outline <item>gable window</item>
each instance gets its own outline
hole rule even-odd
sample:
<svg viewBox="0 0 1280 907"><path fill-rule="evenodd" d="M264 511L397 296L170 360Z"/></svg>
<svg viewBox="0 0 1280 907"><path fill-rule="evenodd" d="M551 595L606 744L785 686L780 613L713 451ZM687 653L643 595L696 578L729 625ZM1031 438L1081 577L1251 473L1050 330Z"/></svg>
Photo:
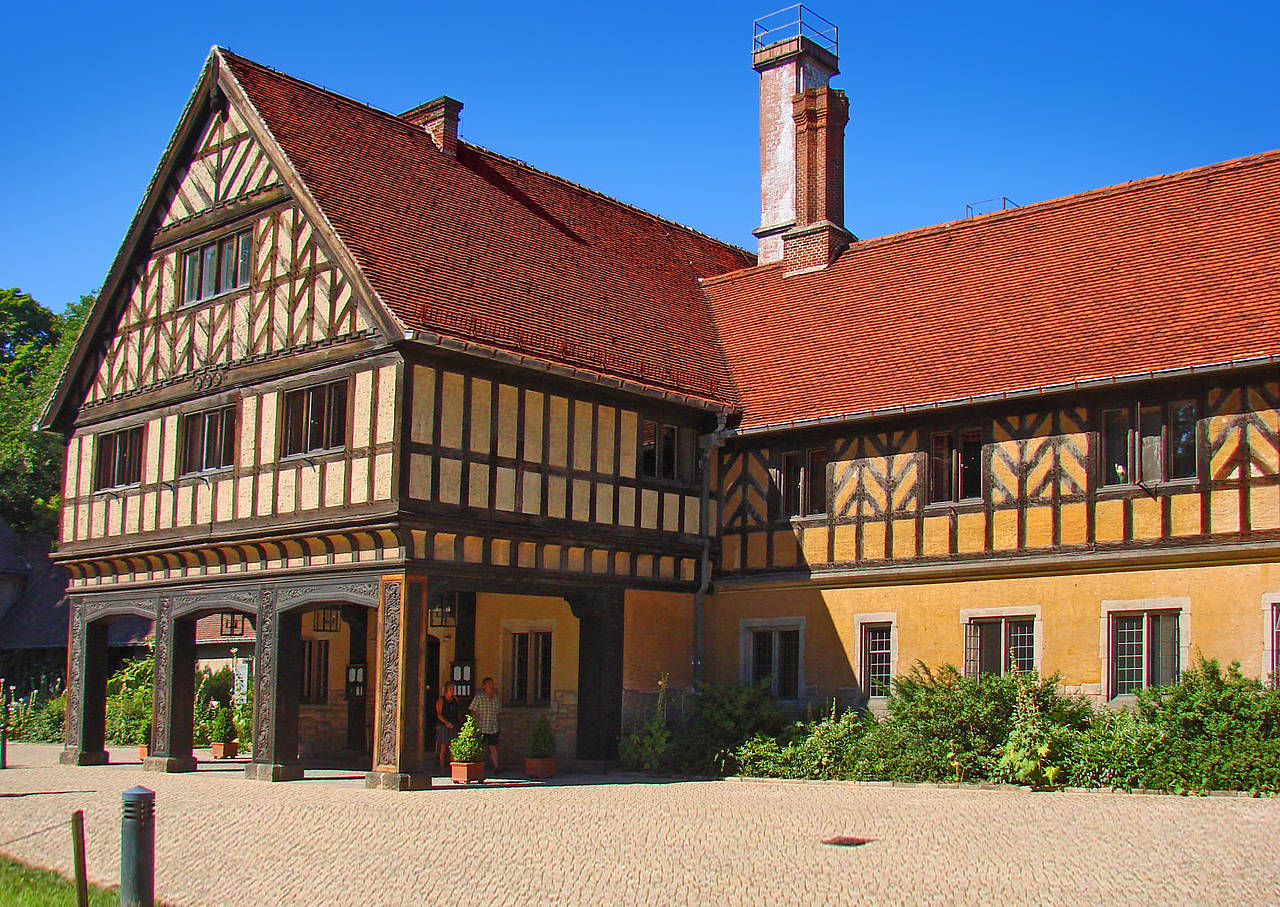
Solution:
<svg viewBox="0 0 1280 907"><path fill-rule="evenodd" d="M751 628L747 640L748 646L747 681L754 685L767 683L773 695L782 700L794 700L799 698L800 688L801 632L799 626L791 625Z"/></svg>
<svg viewBox="0 0 1280 907"><path fill-rule="evenodd" d="M645 477L685 482L695 481L696 437L693 429L649 420L642 420L640 430L640 447L641 475Z"/></svg>
<svg viewBox="0 0 1280 907"><path fill-rule="evenodd" d="M98 439L95 469L95 490L101 490L137 484L141 478L143 427L135 427L101 435Z"/></svg>
<svg viewBox="0 0 1280 907"><path fill-rule="evenodd" d="M1169 685L1177 682L1180 675L1180 611L1141 611L1137 612L1114 612L1110 614L1109 629L1109 661L1112 696L1131 694L1143 688Z"/></svg>
<svg viewBox="0 0 1280 907"><path fill-rule="evenodd" d="M889 695L891 689L893 664L892 659L892 625L888 623L862 624L862 658L861 673L866 694L873 697L884 697Z"/></svg>
<svg viewBox="0 0 1280 907"><path fill-rule="evenodd" d="M223 637L244 637L248 631L248 627L246 615L235 612L224 612L220 614L219 635Z"/></svg>
<svg viewBox="0 0 1280 907"><path fill-rule="evenodd" d="M341 448L345 444L347 408L347 381L336 382L288 392L284 398L285 425L283 451L284 456Z"/></svg>
<svg viewBox="0 0 1280 907"><path fill-rule="evenodd" d="M327 689L329 654L329 641L325 639L304 639L303 644L303 668L300 701L309 704L323 704L327 702Z"/></svg>
<svg viewBox="0 0 1280 907"><path fill-rule="evenodd" d="M825 513L827 508L826 470L827 460L827 448L822 447L782 453L779 474L779 517L784 519Z"/></svg>
<svg viewBox="0 0 1280 907"><path fill-rule="evenodd" d="M509 662L507 676L507 703L515 705L547 705L551 699L552 675L552 633L548 631L512 632L509 637Z"/></svg>
<svg viewBox="0 0 1280 907"><path fill-rule="evenodd" d="M982 498L982 431L978 427L953 431L933 433L930 454L930 501L934 503Z"/></svg>
<svg viewBox="0 0 1280 907"><path fill-rule="evenodd" d="M1197 453L1196 428L1199 418L1199 405L1193 398L1161 404L1138 404L1122 408L1104 410L1101 419L1101 484L1105 486L1154 482L1197 477Z"/></svg>
<svg viewBox="0 0 1280 907"><path fill-rule="evenodd" d="M965 624L965 652L964 671L966 676L977 676L983 674L1002 675L1009 671L1031 671L1035 665L1034 617L1026 616L988 619L971 620Z"/></svg>
<svg viewBox="0 0 1280 907"><path fill-rule="evenodd" d="M249 284L252 252L252 230L245 230L206 244L184 253L182 261L182 302L187 303L200 301Z"/></svg>
<svg viewBox="0 0 1280 907"><path fill-rule="evenodd" d="M234 462L235 418L234 406L186 415L183 419L182 473L187 474L231 466Z"/></svg>

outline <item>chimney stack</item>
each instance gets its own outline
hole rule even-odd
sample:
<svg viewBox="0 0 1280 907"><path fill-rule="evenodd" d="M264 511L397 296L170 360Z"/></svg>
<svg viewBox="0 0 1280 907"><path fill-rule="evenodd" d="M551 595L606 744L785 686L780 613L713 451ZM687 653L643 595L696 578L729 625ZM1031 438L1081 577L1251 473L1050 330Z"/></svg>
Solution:
<svg viewBox="0 0 1280 907"><path fill-rule="evenodd" d="M839 72L835 26L801 6L756 20L752 66L760 75L761 224L754 232L758 239L758 259L761 264L784 259L788 272L820 269L830 265L854 238L843 226L843 141L849 106L844 92L829 87L829 80Z"/></svg>
<svg viewBox="0 0 1280 907"><path fill-rule="evenodd" d="M443 96L404 113L400 117L425 130L437 148L443 153L451 157L456 157L457 151L459 114L463 106L462 102Z"/></svg>

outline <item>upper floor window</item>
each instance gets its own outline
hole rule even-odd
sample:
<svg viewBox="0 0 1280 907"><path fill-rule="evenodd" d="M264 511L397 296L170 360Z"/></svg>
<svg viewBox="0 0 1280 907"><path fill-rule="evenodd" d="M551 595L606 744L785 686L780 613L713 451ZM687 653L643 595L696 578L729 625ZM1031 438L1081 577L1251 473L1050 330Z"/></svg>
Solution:
<svg viewBox="0 0 1280 907"><path fill-rule="evenodd" d="M1101 421L1101 485L1115 485L1156 482L1182 478L1194 478L1197 474L1197 452L1196 429L1199 418L1199 405L1194 399L1187 399L1161 404L1140 404L1103 411Z"/></svg>
<svg viewBox="0 0 1280 907"><path fill-rule="evenodd" d="M183 282L181 299L185 303L196 302L249 284L252 252L252 230L245 230L202 245L183 254L182 266Z"/></svg>
<svg viewBox="0 0 1280 907"><path fill-rule="evenodd" d="M696 440L693 428L672 425L649 420L642 420L640 432L641 454L641 474L646 477L686 482L692 482L695 478Z"/></svg>
<svg viewBox="0 0 1280 907"><path fill-rule="evenodd" d="M779 515L782 519L826 513L827 508L827 491L826 482L827 448L820 447L803 450L784 452L781 456L779 476Z"/></svg>
<svg viewBox="0 0 1280 907"><path fill-rule="evenodd" d="M1001 675L1009 671L1031 671L1035 665L1034 618L1028 616L971 620L965 624L964 668L967 676L986 674Z"/></svg>
<svg viewBox="0 0 1280 907"><path fill-rule="evenodd" d="M101 490L140 483L141 476L143 428L139 426L101 435L98 439L95 469L95 490Z"/></svg>
<svg viewBox="0 0 1280 907"><path fill-rule="evenodd" d="M1180 674L1180 611L1144 611L1110 614L1109 664L1112 696L1131 694L1142 688L1169 685L1177 682Z"/></svg>
<svg viewBox="0 0 1280 907"><path fill-rule="evenodd" d="M347 382L345 380L288 392L284 396L284 413L285 421L283 451L285 456L339 448L345 445L347 408Z"/></svg>
<svg viewBox="0 0 1280 907"><path fill-rule="evenodd" d="M933 433L930 455L930 501L934 503L982 498L982 431L978 427L953 431Z"/></svg>
<svg viewBox="0 0 1280 907"><path fill-rule="evenodd" d="M251 630L245 614L234 612L224 612L220 614L219 635L223 637L242 637L248 634Z"/></svg>
<svg viewBox="0 0 1280 907"><path fill-rule="evenodd" d="M235 429L235 416L234 407L226 407L187 415L183 419L182 473L187 474L231 466L234 461Z"/></svg>

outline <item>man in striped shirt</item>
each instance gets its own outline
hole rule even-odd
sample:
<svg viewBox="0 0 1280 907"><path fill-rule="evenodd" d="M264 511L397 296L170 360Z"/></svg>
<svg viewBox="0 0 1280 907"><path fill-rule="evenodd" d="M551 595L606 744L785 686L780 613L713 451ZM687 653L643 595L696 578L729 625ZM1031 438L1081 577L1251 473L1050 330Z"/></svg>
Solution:
<svg viewBox="0 0 1280 907"><path fill-rule="evenodd" d="M481 692L475 695L469 707L469 712L474 716L476 725L488 747L490 761L495 775L499 770L499 758L498 754L500 702L495 692L495 685L491 676L483 679Z"/></svg>

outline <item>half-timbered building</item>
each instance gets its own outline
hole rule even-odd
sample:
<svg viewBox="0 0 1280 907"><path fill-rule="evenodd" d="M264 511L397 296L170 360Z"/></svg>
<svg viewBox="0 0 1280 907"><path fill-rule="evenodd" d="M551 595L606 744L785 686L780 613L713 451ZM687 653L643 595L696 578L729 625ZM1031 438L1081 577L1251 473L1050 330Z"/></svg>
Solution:
<svg viewBox="0 0 1280 907"><path fill-rule="evenodd" d="M1280 278L1280 152L864 242L843 226L845 95L828 84L838 70L834 45L789 34L755 48L761 88L761 219L758 257L458 139L459 102L445 97L393 116L215 48L126 238L44 423L68 442L60 559L72 573L66 761L103 762L105 627L125 614L154 620L157 683L150 768L192 769L190 713L197 619L232 614L255 646L255 721L250 778L298 778L298 753L334 749L368 753L371 786L421 786L429 705L442 681L496 678L513 747L536 716L550 715L564 751L587 763L615 758L625 705L667 677L679 689L701 680L769 682L782 700L876 703L894 674L917 660L980 672L1036 667L1106 702L1173 679L1195 654L1239 660L1256 676L1275 670L1280 606L1280 365L1275 344Z"/></svg>

